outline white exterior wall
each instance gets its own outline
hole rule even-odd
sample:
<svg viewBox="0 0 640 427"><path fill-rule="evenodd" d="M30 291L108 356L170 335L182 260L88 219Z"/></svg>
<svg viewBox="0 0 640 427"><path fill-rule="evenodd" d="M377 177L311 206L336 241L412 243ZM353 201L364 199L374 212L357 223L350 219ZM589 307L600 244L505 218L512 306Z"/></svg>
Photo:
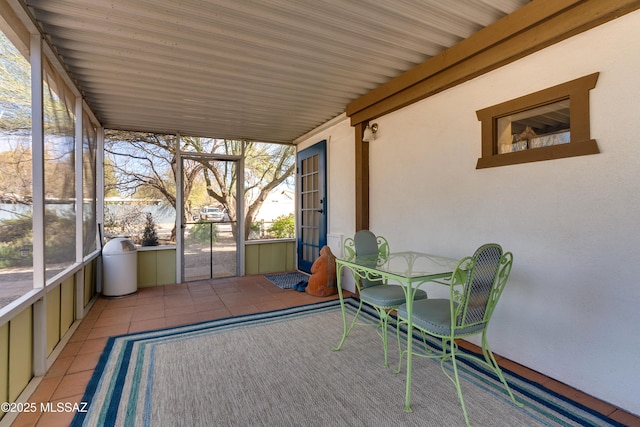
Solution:
<svg viewBox="0 0 640 427"><path fill-rule="evenodd" d="M387 237L393 249L416 250L457 257L469 255L482 243L496 242L514 253L514 266L510 280L490 326L489 338L495 352L633 413L640 414L640 255L640 139L636 131L640 108L640 12L634 12L420 102L375 120L379 125L378 138L370 143L371 195L371 230ZM597 141L601 154L478 170L474 169L481 152L480 124L475 112L480 109L596 72L601 72L596 86L591 92L591 137ZM354 233L354 156L353 129L343 122L302 144L329 139L329 233ZM446 296L446 288L430 287L430 297Z"/></svg>

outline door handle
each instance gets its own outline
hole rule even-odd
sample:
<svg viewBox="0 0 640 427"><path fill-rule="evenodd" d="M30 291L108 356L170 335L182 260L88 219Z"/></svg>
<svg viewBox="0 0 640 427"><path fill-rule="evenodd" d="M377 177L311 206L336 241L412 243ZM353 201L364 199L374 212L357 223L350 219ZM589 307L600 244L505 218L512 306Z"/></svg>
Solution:
<svg viewBox="0 0 640 427"><path fill-rule="evenodd" d="M317 212L322 213L320 214L324 213L324 210L323 209L318 209Z"/></svg>

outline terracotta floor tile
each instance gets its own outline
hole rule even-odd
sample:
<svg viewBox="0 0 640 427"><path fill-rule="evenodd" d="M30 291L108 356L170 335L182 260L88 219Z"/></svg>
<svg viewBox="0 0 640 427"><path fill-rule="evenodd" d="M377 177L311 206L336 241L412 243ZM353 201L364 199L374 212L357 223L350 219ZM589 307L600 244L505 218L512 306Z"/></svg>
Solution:
<svg viewBox="0 0 640 427"><path fill-rule="evenodd" d="M161 306L151 305L144 307L140 307L132 314L131 318L131 322L153 319L161 318L165 316L164 304Z"/></svg>
<svg viewBox="0 0 640 427"><path fill-rule="evenodd" d="M523 377L541 384L543 384L549 381L548 377L544 376L544 375L523 366L506 359L499 360L499 365L503 368L507 369L510 371Z"/></svg>
<svg viewBox="0 0 640 427"><path fill-rule="evenodd" d="M289 307L290 307L290 305L284 302L276 300L269 300L271 301L266 301L258 303L255 305L262 311L270 311L282 309Z"/></svg>
<svg viewBox="0 0 640 427"><path fill-rule="evenodd" d="M132 317L132 313L127 314L129 315L123 316L115 316L101 317L94 323L94 328L99 328L106 327L122 323L129 323Z"/></svg>
<svg viewBox="0 0 640 427"><path fill-rule="evenodd" d="M628 427L640 427L640 417L632 415L627 412L619 409L609 416L613 419Z"/></svg>
<svg viewBox="0 0 640 427"><path fill-rule="evenodd" d="M15 427L29 427L36 426L38 421L41 416L41 412L21 412L10 426Z"/></svg>
<svg viewBox="0 0 640 427"><path fill-rule="evenodd" d="M86 353L77 355L67 371L68 374L75 373L83 371L94 370L103 351L98 351L96 352Z"/></svg>
<svg viewBox="0 0 640 427"><path fill-rule="evenodd" d="M121 323L105 327L97 328L92 329L86 338L87 339L92 339L119 335L127 333L129 325L129 323Z"/></svg>
<svg viewBox="0 0 640 427"><path fill-rule="evenodd" d="M105 310L104 309L103 313L99 316L98 321L101 319L114 318L125 318L129 319L134 311L134 305L129 307L124 307Z"/></svg>
<svg viewBox="0 0 640 427"><path fill-rule="evenodd" d="M163 308L164 306L164 295L160 294L161 295L154 295L147 297L143 298L139 298L136 302L136 309L134 313L141 309L147 308L147 307L151 306Z"/></svg>
<svg viewBox="0 0 640 427"><path fill-rule="evenodd" d="M196 295L192 296L192 299L195 304L209 302L207 303L216 302L220 302L222 301L219 295L215 293L211 293L213 294L201 295Z"/></svg>
<svg viewBox="0 0 640 427"><path fill-rule="evenodd" d="M201 284L190 286L188 288L191 294L207 294L215 292L212 286L208 283L201 283Z"/></svg>
<svg viewBox="0 0 640 427"><path fill-rule="evenodd" d="M155 297L164 295L164 287L162 286L156 286L152 287L142 288L138 290L138 304L143 299Z"/></svg>
<svg viewBox="0 0 640 427"><path fill-rule="evenodd" d="M229 293L220 295L221 301L227 306L234 306L251 305L251 301L243 293L239 292L237 293Z"/></svg>
<svg viewBox="0 0 640 427"><path fill-rule="evenodd" d="M226 308L220 308L220 309L205 311L201 311L197 313L198 321L206 321L219 319L229 317L232 315Z"/></svg>
<svg viewBox="0 0 640 427"><path fill-rule="evenodd" d="M193 305L196 312L210 311L215 310L224 309L225 307L224 303L219 299L215 299L217 300L209 301L201 301Z"/></svg>
<svg viewBox="0 0 640 427"><path fill-rule="evenodd" d="M69 367L73 362L75 360L75 356L71 357L58 357L49 368L45 375L45 378L50 377L56 377L65 375Z"/></svg>
<svg viewBox="0 0 640 427"><path fill-rule="evenodd" d="M218 287L214 287L216 294L220 296L230 294L241 294L242 292L238 288L231 286L220 286Z"/></svg>
<svg viewBox="0 0 640 427"><path fill-rule="evenodd" d="M228 310L231 314L233 316L237 316L246 314L250 314L260 312L260 310L257 306L249 305L231 305L233 306L228 306Z"/></svg>
<svg viewBox="0 0 640 427"><path fill-rule="evenodd" d="M556 392L588 407L598 412L606 415L610 414L616 410L615 406L599 400L563 383L554 380L550 380L544 383L544 386Z"/></svg>
<svg viewBox="0 0 640 427"><path fill-rule="evenodd" d="M89 328L82 330L81 331L79 327L73 334L70 339L69 342L74 342L87 340L86 339L92 330Z"/></svg>
<svg viewBox="0 0 640 427"><path fill-rule="evenodd" d="M191 323L195 323L201 321L198 317L198 313L193 312L189 313L186 313L170 316L165 317L165 327L172 327L186 325Z"/></svg>
<svg viewBox="0 0 640 427"><path fill-rule="evenodd" d="M35 392L30 397L29 401L38 403L43 402L49 402L54 392L59 385L63 377L61 376L52 376L43 378L39 384Z"/></svg>
<svg viewBox="0 0 640 427"><path fill-rule="evenodd" d="M70 424L75 414L72 410L67 410L64 406L61 408L57 408L55 402L52 407L52 411L43 413L38 421L37 426L48 427L68 427ZM64 405L65 402L60 402ZM60 410L60 412L56 411Z"/></svg>
<svg viewBox="0 0 640 427"><path fill-rule="evenodd" d="M165 318L173 317L183 315L188 315L196 312L195 306L192 303L191 305L175 306L177 307L167 308L165 310Z"/></svg>
<svg viewBox="0 0 640 427"><path fill-rule="evenodd" d="M107 343L108 337L103 337L101 338L91 339L84 341L82 346L78 352L76 356L82 354L103 351L104 347Z"/></svg>
<svg viewBox="0 0 640 427"><path fill-rule="evenodd" d="M76 355L81 348L84 342L85 341L75 341L73 342L69 342L64 348L58 357L61 358L68 357L72 357Z"/></svg>
<svg viewBox="0 0 640 427"><path fill-rule="evenodd" d="M189 290L187 286L183 284L179 284L181 285L168 285L164 286L164 294L165 296L170 295L189 295Z"/></svg>
<svg viewBox="0 0 640 427"><path fill-rule="evenodd" d="M106 298L109 302L109 309L110 311L114 309L131 307L136 306L138 297L138 295L136 294L126 296L117 298Z"/></svg>
<svg viewBox="0 0 640 427"><path fill-rule="evenodd" d="M51 398L53 400L60 400L74 396L83 394L90 379L93 373L92 371L84 371L80 372L69 374L64 377L55 391Z"/></svg>
<svg viewBox="0 0 640 427"><path fill-rule="evenodd" d="M134 333L159 329L165 328L166 324L164 316L159 318L151 319L136 321L131 322L129 328L128 333Z"/></svg>

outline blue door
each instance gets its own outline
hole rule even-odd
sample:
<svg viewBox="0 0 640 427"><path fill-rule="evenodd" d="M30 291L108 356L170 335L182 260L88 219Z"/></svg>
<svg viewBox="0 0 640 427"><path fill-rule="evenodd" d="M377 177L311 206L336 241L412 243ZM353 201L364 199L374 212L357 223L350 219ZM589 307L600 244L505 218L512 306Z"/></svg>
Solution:
<svg viewBox="0 0 640 427"><path fill-rule="evenodd" d="M320 249L327 244L327 209L326 186L326 139L310 147L299 152L297 156L297 186L298 190L297 235L297 245L298 269L310 273L312 264L319 256Z"/></svg>

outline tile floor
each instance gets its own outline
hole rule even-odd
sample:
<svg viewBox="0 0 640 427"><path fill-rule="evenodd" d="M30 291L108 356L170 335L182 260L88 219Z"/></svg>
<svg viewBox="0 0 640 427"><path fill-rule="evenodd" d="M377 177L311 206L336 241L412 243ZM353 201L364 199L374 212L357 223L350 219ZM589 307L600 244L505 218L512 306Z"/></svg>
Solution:
<svg viewBox="0 0 640 427"><path fill-rule="evenodd" d="M214 319L311 303L336 297L319 298L291 290L282 290L261 276L247 276L238 278L222 279L141 289L137 294L117 299L98 299L40 383L28 402L79 403L109 336L175 326ZM628 426L640 426L640 419L616 408L503 358L500 364L575 400ZM21 413L11 425L15 427L34 426L54 427L68 426L74 413L61 412Z"/></svg>

